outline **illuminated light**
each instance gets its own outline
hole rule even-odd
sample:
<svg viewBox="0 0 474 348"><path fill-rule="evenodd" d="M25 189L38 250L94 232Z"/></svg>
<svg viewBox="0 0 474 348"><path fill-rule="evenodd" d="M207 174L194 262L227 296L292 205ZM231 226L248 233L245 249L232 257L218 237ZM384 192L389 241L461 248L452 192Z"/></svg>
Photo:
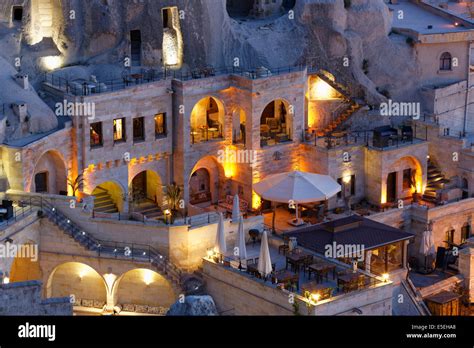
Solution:
<svg viewBox="0 0 474 348"><path fill-rule="evenodd" d="M386 189L382 188L381 200L381 204L383 204L387 203L387 198Z"/></svg>
<svg viewBox="0 0 474 348"><path fill-rule="evenodd" d="M309 96L311 100L324 100L339 99L337 91L327 83L318 77L311 85L310 88L310 94Z"/></svg>
<svg viewBox="0 0 474 348"><path fill-rule="evenodd" d="M117 249L113 249L115 250L112 252L116 253L117 251Z"/></svg>
<svg viewBox="0 0 474 348"><path fill-rule="evenodd" d="M60 56L47 56L41 58L41 63L42 67L49 71L52 71L57 69L61 67L63 63L63 58Z"/></svg>
<svg viewBox="0 0 474 348"><path fill-rule="evenodd" d="M318 293L313 293L312 295L311 293L310 299L314 302L318 302L320 299L321 295Z"/></svg>
<svg viewBox="0 0 474 348"><path fill-rule="evenodd" d="M162 11L168 11L168 23L166 23L167 27L164 29L163 34L162 46L163 62L165 67L169 67L174 69L178 69L181 67L183 59L183 40L180 25L178 9L177 7L163 8Z"/></svg>
<svg viewBox="0 0 474 348"><path fill-rule="evenodd" d="M383 275L382 273L382 281L384 282L388 282L390 279L390 277L388 273L384 273Z"/></svg>
<svg viewBox="0 0 474 348"><path fill-rule="evenodd" d="M79 277L82 282L83 279L87 274L88 273L86 269L84 269L79 272Z"/></svg>
<svg viewBox="0 0 474 348"><path fill-rule="evenodd" d="M143 279L144 283L148 286L149 285L153 282L153 272L149 270L143 270Z"/></svg>
<svg viewBox="0 0 474 348"><path fill-rule="evenodd" d="M146 252L143 252L143 256L146 256Z"/></svg>
<svg viewBox="0 0 474 348"><path fill-rule="evenodd" d="M207 257L210 258L214 255L214 251L212 249L208 249L210 250L207 250Z"/></svg>
<svg viewBox="0 0 474 348"><path fill-rule="evenodd" d="M169 215L171 215L171 211L168 209L167 208L164 212L164 214L168 216Z"/></svg>
<svg viewBox="0 0 474 348"><path fill-rule="evenodd" d="M9 284L10 283L10 279L7 274L3 279L3 284Z"/></svg>
<svg viewBox="0 0 474 348"><path fill-rule="evenodd" d="M86 232L82 232L82 235L85 236L86 234Z"/></svg>
<svg viewBox="0 0 474 348"><path fill-rule="evenodd" d="M68 218L67 223L68 224L72 223L71 222Z"/></svg>
<svg viewBox="0 0 474 348"><path fill-rule="evenodd" d="M56 209L53 207L52 210L54 213Z"/></svg>
<svg viewBox="0 0 474 348"><path fill-rule="evenodd" d="M117 277L116 275L110 272L106 274L104 274L104 279L106 283L109 290L110 292L112 288L113 290L113 286Z"/></svg>
<svg viewBox="0 0 474 348"><path fill-rule="evenodd" d="M460 25L459 24L458 22L454 22L454 26L456 27Z"/></svg>
<svg viewBox="0 0 474 348"><path fill-rule="evenodd" d="M343 181L345 184L349 184L351 181L351 176L349 175L347 175L343 177Z"/></svg>
<svg viewBox="0 0 474 348"><path fill-rule="evenodd" d="M260 208L261 204L261 199L259 195L254 191L252 191L252 208L256 210L258 210Z"/></svg>

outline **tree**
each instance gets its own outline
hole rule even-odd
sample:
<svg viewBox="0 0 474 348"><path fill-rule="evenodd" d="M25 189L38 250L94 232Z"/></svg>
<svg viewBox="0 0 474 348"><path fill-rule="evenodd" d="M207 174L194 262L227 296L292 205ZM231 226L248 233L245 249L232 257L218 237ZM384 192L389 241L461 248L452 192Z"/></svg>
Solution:
<svg viewBox="0 0 474 348"><path fill-rule="evenodd" d="M165 199L169 209L170 209L171 215L171 223L173 223L176 215L180 208L181 208L182 200L182 188L179 186L174 182L172 183L173 184L167 185L165 193Z"/></svg>
<svg viewBox="0 0 474 348"><path fill-rule="evenodd" d="M77 193L83 186L84 181L83 174L78 174L75 179L68 178L68 184L71 188L73 192L73 195L75 198Z"/></svg>

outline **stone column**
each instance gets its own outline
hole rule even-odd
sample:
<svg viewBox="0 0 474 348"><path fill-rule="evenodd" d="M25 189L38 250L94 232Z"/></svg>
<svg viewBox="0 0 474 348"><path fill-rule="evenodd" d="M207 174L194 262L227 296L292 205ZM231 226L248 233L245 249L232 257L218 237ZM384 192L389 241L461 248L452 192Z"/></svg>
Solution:
<svg viewBox="0 0 474 348"><path fill-rule="evenodd" d="M409 240L405 240L404 242L403 240L403 246L402 244L403 252L403 257L402 264L403 268L407 268L408 258L408 248Z"/></svg>
<svg viewBox="0 0 474 348"><path fill-rule="evenodd" d="M371 271L371 263L372 251L370 250L366 252L365 261L365 268L366 272L370 273Z"/></svg>
<svg viewBox="0 0 474 348"><path fill-rule="evenodd" d="M460 274L464 277L465 285L469 291L470 299L470 303L474 302L474 246L471 246L464 248L459 251L459 268Z"/></svg>

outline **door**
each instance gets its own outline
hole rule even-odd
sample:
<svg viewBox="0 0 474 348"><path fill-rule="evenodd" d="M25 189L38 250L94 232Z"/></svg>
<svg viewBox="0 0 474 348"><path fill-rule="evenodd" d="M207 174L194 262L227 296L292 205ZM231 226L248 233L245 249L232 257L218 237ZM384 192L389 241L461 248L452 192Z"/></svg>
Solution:
<svg viewBox="0 0 474 348"><path fill-rule="evenodd" d="M35 175L35 192L38 193L47 193L48 191L48 174L47 172L43 172Z"/></svg>
<svg viewBox="0 0 474 348"><path fill-rule="evenodd" d="M141 66L141 34L140 30L133 30L130 32L131 44L131 52L132 66Z"/></svg>
<svg viewBox="0 0 474 348"><path fill-rule="evenodd" d="M393 172L388 175L387 182L387 202L393 202L396 200L397 196L396 188L397 184L397 172Z"/></svg>
<svg viewBox="0 0 474 348"><path fill-rule="evenodd" d="M141 201L145 199L146 198L147 188L147 176L146 171L144 171L136 176L133 180L132 184L133 200L137 202L137 201Z"/></svg>

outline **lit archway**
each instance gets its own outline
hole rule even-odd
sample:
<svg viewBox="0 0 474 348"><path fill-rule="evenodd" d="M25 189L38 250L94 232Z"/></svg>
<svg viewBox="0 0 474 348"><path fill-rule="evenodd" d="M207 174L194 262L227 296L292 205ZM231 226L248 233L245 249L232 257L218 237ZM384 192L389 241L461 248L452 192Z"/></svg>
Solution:
<svg viewBox="0 0 474 348"><path fill-rule="evenodd" d="M289 103L282 99L278 99L269 103L264 109L261 115L260 127L261 143L262 148L263 147L292 141L293 117Z"/></svg>
<svg viewBox="0 0 474 348"><path fill-rule="evenodd" d="M102 213L112 213L123 212L124 208L124 201L126 197L124 195L124 191L120 185L113 181L108 181L102 183L95 188L92 193L92 196L94 196L94 211Z"/></svg>
<svg viewBox="0 0 474 348"><path fill-rule="evenodd" d="M43 154L36 163L34 172L31 183L30 191L32 192L54 194L60 194L67 195L67 171L65 162L61 154L58 151L52 150Z"/></svg>
<svg viewBox="0 0 474 348"><path fill-rule="evenodd" d="M419 160L412 156L406 156L399 159L387 167L384 186L382 188L382 203L393 202L398 199L408 198L413 196L414 193L422 194L424 189L423 186L423 170Z"/></svg>
<svg viewBox="0 0 474 348"><path fill-rule="evenodd" d="M91 267L83 263L75 262L66 262L56 267L51 273L47 281L46 294L47 298L73 297L77 304L83 304L87 307L97 306L98 303L105 305L107 298L107 291L106 284L102 276Z"/></svg>
<svg viewBox="0 0 474 348"><path fill-rule="evenodd" d="M192 111L190 120L191 130L190 138L192 144L214 140L223 138L224 134L225 109L223 103L219 100L213 97L207 97L200 100L194 107Z"/></svg>
<svg viewBox="0 0 474 348"><path fill-rule="evenodd" d="M167 279L156 272L149 269L134 269L123 274L116 282L114 286L114 302L122 307L122 310L127 311L127 307L136 306L143 306L169 308L175 302L176 298L173 288Z"/></svg>
<svg viewBox="0 0 474 348"><path fill-rule="evenodd" d="M236 144L245 144L246 142L246 114L245 112L242 108L238 107L233 111L232 124L232 135L233 143Z"/></svg>
<svg viewBox="0 0 474 348"><path fill-rule="evenodd" d="M129 187L129 192L131 200L130 210L134 213L139 214L139 218L156 219L163 216L163 204L165 204L163 196L163 186L161 178L154 170L146 170L136 174L130 182Z"/></svg>
<svg viewBox="0 0 474 348"><path fill-rule="evenodd" d="M225 170L215 157L209 156L199 159L192 172L189 181L189 200L190 204L195 205L201 204L208 205L212 203L217 203L220 197L220 192L224 186L226 181Z"/></svg>

